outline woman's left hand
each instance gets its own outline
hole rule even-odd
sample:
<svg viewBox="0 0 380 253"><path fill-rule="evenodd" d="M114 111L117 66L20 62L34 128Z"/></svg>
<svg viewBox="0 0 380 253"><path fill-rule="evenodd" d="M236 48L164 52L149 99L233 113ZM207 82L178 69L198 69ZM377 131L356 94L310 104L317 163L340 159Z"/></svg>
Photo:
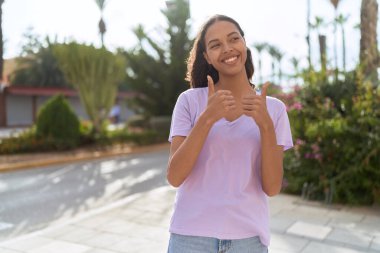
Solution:
<svg viewBox="0 0 380 253"><path fill-rule="evenodd" d="M252 117L255 121L259 128L262 128L269 125L270 124L272 124L271 119L267 110L266 100L267 90L267 89L270 84L269 82L266 82L263 86L262 90L261 95L256 94L255 90L251 93L243 96L242 101L242 103L243 113L248 116Z"/></svg>

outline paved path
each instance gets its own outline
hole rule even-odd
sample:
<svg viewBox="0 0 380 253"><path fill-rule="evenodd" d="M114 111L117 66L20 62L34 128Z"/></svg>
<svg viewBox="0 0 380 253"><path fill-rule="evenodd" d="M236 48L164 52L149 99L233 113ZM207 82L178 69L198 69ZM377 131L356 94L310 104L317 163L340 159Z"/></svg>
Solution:
<svg viewBox="0 0 380 253"><path fill-rule="evenodd" d="M168 229L175 193L175 189L169 186L165 186L146 192L133 195L113 204L91 212L60 225L0 244L0 252L5 253L120 253L124 252L137 253L166 252L169 234ZM380 252L380 214L375 210L366 208L356 209L344 207L337 207L329 208L316 203L306 202L295 196L282 194L270 199L272 241L271 239L270 253L347 253Z"/></svg>
<svg viewBox="0 0 380 253"><path fill-rule="evenodd" d="M135 194L112 204L92 211L86 214L50 228L8 241L0 243L0 253L6 253L139 253L166 252L167 244L169 236L168 229L175 193L175 189L169 186L164 186L147 192ZM327 207L315 202L306 202L295 196L281 194L270 199L272 240L269 253L349 253L380 252L380 211L372 208L352 208L344 206L335 206ZM0 172L25 167L32 167L33 161L39 162L39 165L68 162L68 155L74 160L89 159L101 156L95 152L90 153L74 153L66 155L58 154L51 161L43 160L41 156L27 157L23 156L1 157ZM129 149L106 151L107 156L124 154L133 152ZM168 145L156 145L154 149L168 148ZM136 152L144 152L148 148L135 149Z"/></svg>

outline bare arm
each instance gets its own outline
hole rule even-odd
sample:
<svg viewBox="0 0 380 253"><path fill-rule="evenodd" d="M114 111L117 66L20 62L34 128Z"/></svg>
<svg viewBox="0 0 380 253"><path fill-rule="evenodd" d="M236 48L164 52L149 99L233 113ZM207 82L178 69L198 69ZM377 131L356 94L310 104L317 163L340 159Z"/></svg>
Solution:
<svg viewBox="0 0 380 253"><path fill-rule="evenodd" d="M215 122L224 116L226 112L235 108L236 108L235 101L230 91L222 90L215 92L215 88L212 79L208 76L208 103L205 111L201 115L187 137L179 136L173 137L171 146L167 172L167 179L169 183L175 187L179 187L191 172L197 159L210 130Z"/></svg>
<svg viewBox="0 0 380 253"><path fill-rule="evenodd" d="M261 172L262 180L262 186L265 193L269 196L273 196L278 194L281 190L283 175L283 146L277 145L276 137L274 127L272 121L268 125L260 128L261 138L262 160Z"/></svg>
<svg viewBox="0 0 380 253"><path fill-rule="evenodd" d="M273 196L279 193L282 185L283 171L283 146L277 145L276 135L272 119L271 118L268 113L266 105L266 96L269 83L265 83L261 95L256 95L255 91L250 94L245 95L243 98L243 110L245 114L252 117L260 128L262 158L261 173L262 178L261 178L263 190L268 196Z"/></svg>
<svg viewBox="0 0 380 253"><path fill-rule="evenodd" d="M188 137L179 136L175 136L172 141L170 150L170 154L167 172L167 179L170 184L175 187L180 186L190 173L197 159L205 141L210 130L213 124L212 121L207 119L207 115L205 113L200 116L198 121L190 133Z"/></svg>

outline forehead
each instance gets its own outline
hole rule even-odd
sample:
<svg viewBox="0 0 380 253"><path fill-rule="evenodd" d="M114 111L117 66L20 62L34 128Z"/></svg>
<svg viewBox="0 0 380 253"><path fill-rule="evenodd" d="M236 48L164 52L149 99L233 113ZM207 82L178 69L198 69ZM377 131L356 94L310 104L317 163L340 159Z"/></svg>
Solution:
<svg viewBox="0 0 380 253"><path fill-rule="evenodd" d="M205 35L205 41L206 43L211 40L222 38L227 36L233 32L238 32L236 33L240 34L239 30L236 26L236 25L230 22L226 21L217 21L209 27Z"/></svg>

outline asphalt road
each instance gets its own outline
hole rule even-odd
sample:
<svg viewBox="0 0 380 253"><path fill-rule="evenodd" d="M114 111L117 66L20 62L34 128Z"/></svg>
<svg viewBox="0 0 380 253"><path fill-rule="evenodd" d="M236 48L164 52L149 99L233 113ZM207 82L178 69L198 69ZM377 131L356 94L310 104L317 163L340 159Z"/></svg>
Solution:
<svg viewBox="0 0 380 253"><path fill-rule="evenodd" d="M168 159L168 150L140 154L133 154L123 157L103 159L63 165L10 172L0 174L0 242L28 233L49 227L63 222L94 209L110 204L133 194L150 190L167 184L166 179L166 167Z"/></svg>

